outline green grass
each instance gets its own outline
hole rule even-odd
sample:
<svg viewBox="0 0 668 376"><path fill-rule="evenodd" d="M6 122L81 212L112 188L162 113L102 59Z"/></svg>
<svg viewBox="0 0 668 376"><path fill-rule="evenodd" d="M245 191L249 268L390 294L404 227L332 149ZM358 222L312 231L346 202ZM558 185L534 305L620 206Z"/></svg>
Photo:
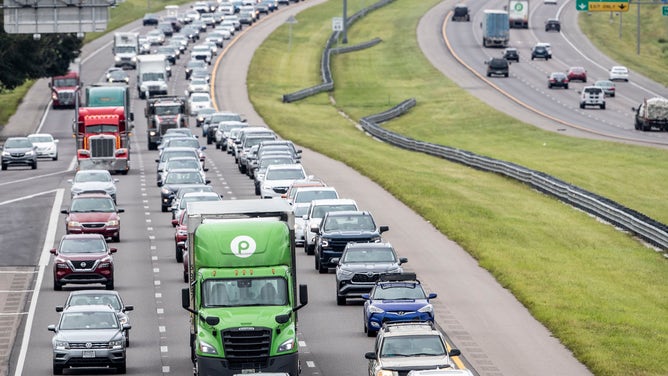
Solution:
<svg viewBox="0 0 668 376"><path fill-rule="evenodd" d="M2 103L2 106L0 106L0 124L7 124L10 118L16 111L23 98L34 82L33 80L29 80L22 85L12 90L0 92L0 103Z"/></svg>
<svg viewBox="0 0 668 376"><path fill-rule="evenodd" d="M634 3L630 4L629 11L621 14L622 25L620 38L620 16L616 14L607 12L592 12L591 14L580 12L578 19L578 23L583 33L603 52L614 59L619 63L627 66L632 70L631 79L634 71L639 72L668 87L668 30L668 17L662 16L661 8L664 4L657 2L653 4L642 4L640 11L640 52L638 56L637 34L638 6Z"/></svg>
<svg viewBox="0 0 668 376"><path fill-rule="evenodd" d="M340 2L334 0L296 15L299 23L293 25L291 53L285 53L288 41L288 26L280 27L257 52L250 67L249 86L251 100L266 122L284 137L343 162L376 181L465 248L508 289L597 375L668 375L668 363L663 361L668 350L668 276L665 259L633 238L515 182L418 153L409 152L374 141L337 113L340 108L355 119L384 110L411 96L417 98L417 108L384 126L413 138L469 150L543 171L619 202L668 223L665 189L667 152L660 150L572 138L537 129L491 109L438 73L423 56L414 39L418 18L439 1L398 0L354 25L348 32L350 45L378 36L386 41L370 49L333 57L335 107L325 93L291 104L280 103L282 94L320 83L319 62L322 47L331 30L330 18L340 13ZM349 0L350 14L365 2Z"/></svg>

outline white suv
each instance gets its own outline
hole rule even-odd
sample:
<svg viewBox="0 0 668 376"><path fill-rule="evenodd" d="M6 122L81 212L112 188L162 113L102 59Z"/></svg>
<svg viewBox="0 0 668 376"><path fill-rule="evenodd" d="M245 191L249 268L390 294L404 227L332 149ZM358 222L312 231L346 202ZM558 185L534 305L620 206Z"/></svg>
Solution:
<svg viewBox="0 0 668 376"><path fill-rule="evenodd" d="M588 86L583 88L580 92L580 108L583 109L587 106L597 106L601 109L605 109L606 105L605 98L605 93L602 88L594 86Z"/></svg>
<svg viewBox="0 0 668 376"><path fill-rule="evenodd" d="M306 174L301 164L282 164L280 165L272 165L268 166L263 179L260 183L260 191L261 197L269 199L274 198L280 198L287 190L294 180L304 179Z"/></svg>

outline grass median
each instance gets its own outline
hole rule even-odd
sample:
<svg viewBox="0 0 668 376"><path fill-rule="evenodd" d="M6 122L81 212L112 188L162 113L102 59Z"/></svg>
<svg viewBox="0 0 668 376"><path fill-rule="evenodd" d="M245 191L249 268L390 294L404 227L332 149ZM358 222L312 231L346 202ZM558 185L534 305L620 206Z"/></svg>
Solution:
<svg viewBox="0 0 668 376"><path fill-rule="evenodd" d="M406 151L380 143L361 133L351 122L338 115L339 108L355 119L385 110L407 98L416 97L418 105L410 113L387 124L387 128L417 139L460 148L537 169L607 197L668 223L663 183L668 177L666 151L572 138L540 130L493 110L448 80L425 59L416 44L415 29L420 16L440 1L400 0L371 14L350 28L348 35L350 45L381 37L385 42L371 49L333 57L335 106L325 93L291 104L281 104L281 95L319 83L319 61L324 42L331 32L331 17L340 15L340 2L332 1L299 14L292 31L290 52L285 54L290 38L288 26L281 27L260 47L252 61L248 84L251 101L267 123L284 137L339 160L362 172L420 213L446 235L464 247L508 289L597 375L668 375L668 365L663 360L668 349L668 276L665 259L632 237L518 183L429 156ZM349 14L372 2L348 0Z"/></svg>

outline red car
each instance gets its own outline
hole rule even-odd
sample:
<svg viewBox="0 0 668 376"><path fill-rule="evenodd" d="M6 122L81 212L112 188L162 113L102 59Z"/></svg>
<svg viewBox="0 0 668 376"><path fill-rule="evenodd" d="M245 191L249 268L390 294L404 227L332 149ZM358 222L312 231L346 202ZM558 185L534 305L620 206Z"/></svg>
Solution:
<svg viewBox="0 0 668 376"><path fill-rule="evenodd" d="M84 193L73 197L69 209L61 210L61 213L66 214L65 222L67 234L84 234L91 233L100 234L106 238L110 238L115 242L120 241L120 218L119 213L123 213L125 209L117 208L112 197L105 193Z"/></svg>
<svg viewBox="0 0 668 376"><path fill-rule="evenodd" d="M117 248L109 248L103 236L99 234L79 234L75 235L64 235L57 248L50 249L50 253L55 255L53 266L54 290L61 290L64 284L82 284L99 283L104 284L107 290L114 290L114 270L112 253L116 252Z"/></svg>
<svg viewBox="0 0 668 376"><path fill-rule="evenodd" d="M585 68L581 67L570 67L567 73L567 78L571 81L577 80L578 81L587 82L587 72Z"/></svg>

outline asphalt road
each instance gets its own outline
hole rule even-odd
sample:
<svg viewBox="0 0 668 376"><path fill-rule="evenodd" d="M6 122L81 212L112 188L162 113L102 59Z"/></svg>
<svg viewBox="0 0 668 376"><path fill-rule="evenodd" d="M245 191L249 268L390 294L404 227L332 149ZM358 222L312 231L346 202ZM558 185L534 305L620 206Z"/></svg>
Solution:
<svg viewBox="0 0 668 376"><path fill-rule="evenodd" d="M363 208L372 212L379 223L391 226L386 238L395 246L400 256L409 258L407 269L417 272L429 292L440 294L434 302L437 321L479 375L585 375L590 374L511 294L502 287L462 249L437 231L426 221L371 181L341 163L304 149L303 164L308 172L322 178L344 197L354 198ZM169 214L160 212L158 189L155 185L155 152L146 151L145 122L142 116L144 103L132 92L136 123L131 172L126 176L120 176L118 203L125 209L121 242L113 245L120 250L115 257L117 288L127 303L136 306L132 313L132 346L128 351L128 374L190 374L187 315L180 306L181 266L174 261L173 231ZM37 170L13 169L0 174L0 204L4 213L11 213L10 227L1 232L0 274L3 291L13 291L9 297L21 304L21 292L30 288L30 280L19 276L34 275L39 283L22 315L10 315L16 324L17 317L25 317L28 325L8 337L15 338L11 362L12 373L19 367L24 375L51 375L50 333L45 328L59 318L53 307L64 302L67 292L53 292L48 251L64 232L60 208L69 201L67 179L73 177L72 164L74 149L70 128L73 110L48 111L42 130L60 138L61 158L57 161L41 161ZM361 304L351 302L345 307L335 306L334 275L319 275L313 267L313 258L298 250L298 282L309 284L310 302L300 313L300 341L303 375L363 375L366 371L365 352L372 349L374 341L363 334ZM251 124L263 124L262 118L253 110L246 91L245 78L252 51L276 28L301 9L322 1L310 0L273 14L241 36L225 54L216 75L216 93L219 108L243 113ZM211 147L207 152L208 176L216 190L227 199L254 198L251 180L238 173L232 157ZM425 15L418 29L419 40L427 55L439 69L452 62L439 33L444 15L451 4L443 3ZM547 127L558 127L499 96L482 81L455 64L453 73L498 107L528 120L535 119ZM104 38L84 48L84 82L96 82L108 66L111 56L110 38ZM183 93L183 69L177 66L171 83L172 93ZM21 347L24 333L28 339L22 352ZM26 119L36 117L27 111L22 116ZM133 24L126 28L148 30ZM43 93L30 93L42 99Z"/></svg>

